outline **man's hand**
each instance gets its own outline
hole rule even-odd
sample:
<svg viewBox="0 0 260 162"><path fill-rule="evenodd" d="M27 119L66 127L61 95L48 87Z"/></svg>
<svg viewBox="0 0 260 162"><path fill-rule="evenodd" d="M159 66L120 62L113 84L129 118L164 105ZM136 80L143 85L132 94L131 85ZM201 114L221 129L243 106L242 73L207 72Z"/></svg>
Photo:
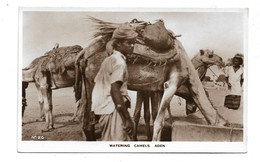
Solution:
<svg viewBox="0 0 260 162"><path fill-rule="evenodd" d="M244 80L245 79L241 79L240 82L240 86L242 87Z"/></svg>
<svg viewBox="0 0 260 162"><path fill-rule="evenodd" d="M228 87L228 89L231 89L231 84L229 83L227 83Z"/></svg>
<svg viewBox="0 0 260 162"><path fill-rule="evenodd" d="M125 102L126 109L127 108L131 108L131 103L129 99L128 98Z"/></svg>
<svg viewBox="0 0 260 162"><path fill-rule="evenodd" d="M124 124L124 129L130 136L133 132L133 127L134 125L128 112L122 96L120 92L120 88L122 84L123 83L117 82L111 84L111 94L113 101L115 104L117 110L120 116L121 117Z"/></svg>

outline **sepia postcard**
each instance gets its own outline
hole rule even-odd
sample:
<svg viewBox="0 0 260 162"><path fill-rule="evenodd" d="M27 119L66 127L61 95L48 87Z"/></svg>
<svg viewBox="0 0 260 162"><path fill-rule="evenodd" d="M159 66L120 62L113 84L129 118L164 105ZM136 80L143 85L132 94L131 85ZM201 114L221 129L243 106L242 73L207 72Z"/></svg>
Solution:
<svg viewBox="0 0 260 162"><path fill-rule="evenodd" d="M247 8L233 9L170 9L136 9L113 8L109 9L87 8L19 8L19 58L18 129L18 152L137 152L141 153L154 152L163 153L186 152L247 152L247 99L248 13Z"/></svg>

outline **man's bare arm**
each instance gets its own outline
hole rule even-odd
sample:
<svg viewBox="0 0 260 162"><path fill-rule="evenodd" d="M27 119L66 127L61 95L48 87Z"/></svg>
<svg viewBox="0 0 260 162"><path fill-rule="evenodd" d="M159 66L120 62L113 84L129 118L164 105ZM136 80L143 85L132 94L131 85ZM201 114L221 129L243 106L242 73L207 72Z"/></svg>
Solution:
<svg viewBox="0 0 260 162"><path fill-rule="evenodd" d="M130 120L130 116L125 105L123 98L120 92L120 88L122 84L122 82L116 82L111 84L111 94L114 104L115 102L116 108L117 110L124 121L129 120ZM117 106L120 105L120 107Z"/></svg>
<svg viewBox="0 0 260 162"><path fill-rule="evenodd" d="M116 108L119 114L123 121L125 128L124 128L127 133L131 135L133 131L133 126L134 126L129 114L128 110L127 112L127 107L126 107L122 96L120 92L120 87L122 86L122 82L116 82L111 84L111 94L114 104L115 102Z"/></svg>

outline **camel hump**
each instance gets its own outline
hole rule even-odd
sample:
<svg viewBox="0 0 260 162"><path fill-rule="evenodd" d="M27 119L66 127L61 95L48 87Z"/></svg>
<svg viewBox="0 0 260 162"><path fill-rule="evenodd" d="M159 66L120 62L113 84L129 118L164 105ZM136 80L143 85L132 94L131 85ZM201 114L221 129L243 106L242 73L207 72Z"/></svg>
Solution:
<svg viewBox="0 0 260 162"><path fill-rule="evenodd" d="M144 29L144 31L142 34L144 41L146 44L156 49L161 50L165 50L170 49L173 45L173 40L169 32L165 27L163 20L158 20L156 23L147 25Z"/></svg>

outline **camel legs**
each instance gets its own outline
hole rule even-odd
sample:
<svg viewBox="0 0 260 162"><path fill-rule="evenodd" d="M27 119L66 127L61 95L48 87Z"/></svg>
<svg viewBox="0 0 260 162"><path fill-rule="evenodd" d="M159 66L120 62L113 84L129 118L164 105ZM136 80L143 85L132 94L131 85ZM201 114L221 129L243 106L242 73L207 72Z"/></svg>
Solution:
<svg viewBox="0 0 260 162"><path fill-rule="evenodd" d="M43 113L45 117L46 123L46 128L41 131L48 131L54 128L53 125L52 108L53 108L52 103L52 91L49 87L48 80L47 81L47 76L43 75L41 79L39 79L39 88L42 96L43 102Z"/></svg>
<svg viewBox="0 0 260 162"><path fill-rule="evenodd" d="M53 119L52 111L53 111L52 95L52 90L50 89L48 89L47 92L47 97L49 98L47 98L49 105L48 104L49 108L49 111L50 109L48 116L49 114L49 120L50 118L49 124L49 128L53 129L54 128Z"/></svg>
<svg viewBox="0 0 260 162"><path fill-rule="evenodd" d="M193 99L191 100L186 100L186 115L192 114L196 112L197 109L197 105L195 103ZM209 100L209 94L205 89L205 93Z"/></svg>
<svg viewBox="0 0 260 162"><path fill-rule="evenodd" d="M95 130L95 116L93 111L91 111L92 99L92 93L94 85L93 81L91 79L87 79L83 82L86 82L82 85L85 87L81 88L87 91L82 91L82 96L81 101L83 101L82 105L86 105L86 107L84 109L84 115L83 124L82 128L85 135L87 141L96 141Z"/></svg>
<svg viewBox="0 0 260 162"><path fill-rule="evenodd" d="M137 141L137 130L140 117L141 111L142 103L144 103L144 113L145 125L146 123L145 128L148 142L149 141L150 141L152 137L150 127L150 115L149 104L150 92L137 92L137 97L136 106L134 114L134 121L136 126L135 127L134 136L134 140Z"/></svg>
<svg viewBox="0 0 260 162"><path fill-rule="evenodd" d="M53 90L58 88L55 82L54 75L52 74L56 73L55 68L56 70L55 65L56 64L52 63L49 65L50 76L51 84L51 89L53 89Z"/></svg>
<svg viewBox="0 0 260 162"><path fill-rule="evenodd" d="M137 130L141 112L142 104L144 101L144 115L146 126L146 131L147 139L150 141L152 137L151 136L150 123L150 119L149 102L149 98L151 98L152 113L152 117L153 121L154 122L158 112L158 108L160 104L163 93L164 92L137 92L137 97L135 110L134 115L134 120L136 127L135 126L134 136L134 140L137 141Z"/></svg>
<svg viewBox="0 0 260 162"><path fill-rule="evenodd" d="M52 84L51 89L53 90L58 89L57 85L56 85L54 77L53 72L50 72L51 78L51 86Z"/></svg>
<svg viewBox="0 0 260 162"><path fill-rule="evenodd" d="M197 81L200 78L191 75L189 80L190 84L190 89L189 87L190 92L192 95L193 99L203 115L208 123L211 125L222 126L228 125L228 123L217 111L212 105L209 100L207 93L204 89L201 83ZM196 84L196 82L199 83L201 84Z"/></svg>
<svg viewBox="0 0 260 162"><path fill-rule="evenodd" d="M46 124L46 131L50 131L49 130L54 128L53 125L53 120L52 111L53 107L52 102L52 93L51 89L45 87L41 87L41 91L43 96L44 104L43 108L43 112L45 116Z"/></svg>
<svg viewBox="0 0 260 162"><path fill-rule="evenodd" d="M133 136L135 142L136 140L137 142L137 130L140 117L142 105L143 99L144 101L143 97L143 93L141 92L137 92L136 107L135 106L134 116L135 128Z"/></svg>
<svg viewBox="0 0 260 162"><path fill-rule="evenodd" d="M164 121L165 112L168 107L170 107L170 103L173 97L177 90L178 84L178 79L179 73L177 72L173 72L171 75L170 80L164 83L164 92L161 103L159 109L158 114L155 120L154 124L153 141L160 141L161 133L163 127Z"/></svg>
<svg viewBox="0 0 260 162"><path fill-rule="evenodd" d="M152 113L152 117L154 123L156 118L156 117L158 113L158 109L160 105L163 93L164 92L152 92L151 95L151 99Z"/></svg>
<svg viewBox="0 0 260 162"><path fill-rule="evenodd" d="M160 105L163 94L163 92L159 92L160 91L156 92L152 92L151 97L152 108L152 112L153 124L155 120L158 113L158 109ZM172 115L170 107L170 105L167 109L169 116L171 122L172 120Z"/></svg>
<svg viewBox="0 0 260 162"><path fill-rule="evenodd" d="M150 124L150 115L149 104L149 100L150 96L149 93L150 92L144 94L144 118L146 126L146 134L148 139L146 140L150 141L152 139L151 135Z"/></svg>
<svg viewBox="0 0 260 162"><path fill-rule="evenodd" d="M45 121L45 115L43 111L44 109L43 110L44 104L43 96L41 90L40 85L36 84L35 85L37 90L38 100L40 107L40 119L35 120L37 121L41 121L39 122Z"/></svg>
<svg viewBox="0 0 260 162"><path fill-rule="evenodd" d="M227 122L224 118L219 115L216 109L213 108L206 95L202 85L200 82L198 77L190 75L189 77L190 87L190 91L192 95L195 102L198 106L203 115L209 124L214 125L220 126L224 126ZM153 141L159 141L160 139L161 133L163 126L164 118L165 114L165 110L170 106L170 102L176 91L179 83L181 82L178 78L178 72L171 73L171 77L169 81L165 82L164 87L165 85L165 90L163 96L162 101L160 105L159 111L154 124L154 128Z"/></svg>
<svg viewBox="0 0 260 162"><path fill-rule="evenodd" d="M76 117L80 122L82 118L82 106L80 104L80 100L76 102L76 110L72 117L70 117L72 118L68 120L70 121L76 121Z"/></svg>

